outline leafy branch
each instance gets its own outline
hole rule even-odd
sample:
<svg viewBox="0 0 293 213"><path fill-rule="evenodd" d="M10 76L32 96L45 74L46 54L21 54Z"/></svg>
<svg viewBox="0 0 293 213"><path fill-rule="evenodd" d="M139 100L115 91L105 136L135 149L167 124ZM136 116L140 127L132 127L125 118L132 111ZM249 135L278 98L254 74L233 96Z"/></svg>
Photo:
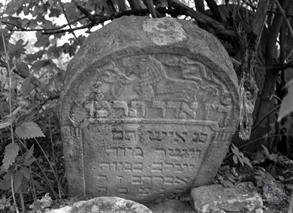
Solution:
<svg viewBox="0 0 293 213"><path fill-rule="evenodd" d="M101 24L109 20L112 20L124 16L129 15L133 15L144 16L151 13L149 9L135 9L120 11L107 15L96 14L92 15L89 11L76 3L75 4L80 11L83 15L82 17L59 27L57 28L28 29L6 21L2 21L3 24L11 26L17 29L10 29L13 31L39 31L43 34L53 34L64 33L68 32L71 33L77 30L86 29L92 28L93 26ZM177 0L170 0L169 2L170 8L166 8L162 7L156 8L156 11L161 14L165 14L167 13L174 17L181 15L189 16L193 18L198 22L203 25L209 26L213 28L218 33L216 34L221 34L232 37L237 37L233 30L228 29L220 22L200 12L196 11ZM89 23L75 28L71 27L71 25L85 18L89 19ZM70 27L67 29L62 29L66 27ZM152 5L150 3L149 7Z"/></svg>
<svg viewBox="0 0 293 213"><path fill-rule="evenodd" d="M70 27L68 28L72 30L72 25L71 27L70 21L66 12L63 4L61 0L58 0L59 3L62 9L62 10L67 22L67 25ZM72 34L76 40L77 42L78 40L76 34L75 35L74 31L72 31Z"/></svg>

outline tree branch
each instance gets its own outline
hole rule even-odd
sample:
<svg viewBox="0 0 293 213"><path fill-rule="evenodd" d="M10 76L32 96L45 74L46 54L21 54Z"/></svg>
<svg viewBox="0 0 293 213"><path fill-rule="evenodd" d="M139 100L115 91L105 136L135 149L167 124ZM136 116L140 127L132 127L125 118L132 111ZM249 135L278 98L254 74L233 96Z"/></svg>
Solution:
<svg viewBox="0 0 293 213"><path fill-rule="evenodd" d="M273 10L268 10L267 13L274 14L282 15L281 12L280 12ZM293 17L293 14L285 14L287 18L288 17Z"/></svg>
<svg viewBox="0 0 293 213"><path fill-rule="evenodd" d="M271 72L267 71L265 75L264 82L265 82L264 86L260 92L260 97L264 100L259 100L255 108L255 115L256 119L255 122L257 123L262 118L264 113L269 110L272 106L272 103L268 99L274 92L275 85L278 75L276 72ZM279 15L275 15L272 24L270 25L268 30L269 36L266 42L265 47L265 64L267 67L272 66L274 62L276 43L283 21L283 17ZM284 0L283 3L284 7L288 7L287 6L290 0Z"/></svg>
<svg viewBox="0 0 293 213"><path fill-rule="evenodd" d="M221 21L223 20L221 15L218 9L218 7L217 3L213 0L206 0L207 4L211 11L215 19Z"/></svg>
<svg viewBox="0 0 293 213"><path fill-rule="evenodd" d="M125 15L135 15L144 16L150 13L148 9L140 9L138 10L127 10L115 13L108 16L96 16L98 15L93 16L93 22L89 24L82 26L74 28L72 28L72 30L77 30L89 28L94 26L95 25L101 24L105 22L106 21L115 19L121 17ZM56 31L52 30L46 31L48 30L43 30L43 34L54 34L58 33L71 32L71 29L65 29L63 30L58 30ZM166 9L165 11L167 11Z"/></svg>
<svg viewBox="0 0 293 213"><path fill-rule="evenodd" d="M275 46L278 35L280 31L281 26L283 21L283 17L279 15L275 16L272 24L269 29L269 34L270 34L269 38L267 42L266 54L267 62L271 63L273 58L272 53L274 53L273 49ZM286 8L289 1L289 0L285 0L284 3L284 5Z"/></svg>
<svg viewBox="0 0 293 213"><path fill-rule="evenodd" d="M24 79L29 78L31 78L31 83L37 88L45 95L49 97L54 96L56 95L52 95L52 93L46 89L46 88L41 82L38 78L34 77L30 72L24 69L21 69L16 66L15 65L12 69L12 72L16 74L22 78ZM8 66L7 63L1 60L1 66L6 68L7 70Z"/></svg>
<svg viewBox="0 0 293 213"><path fill-rule="evenodd" d="M144 3L147 8L150 12L153 18L157 18L157 16L158 18L157 13L154 7L153 0L143 0Z"/></svg>
<svg viewBox="0 0 293 213"><path fill-rule="evenodd" d="M79 11L80 9L80 12L86 16L93 24L95 20L93 15L91 14L90 13L87 9L84 8L80 5L75 2L75 6L76 6Z"/></svg>
<svg viewBox="0 0 293 213"><path fill-rule="evenodd" d="M13 31L40 31L44 34L53 34L69 32L70 33L74 31L93 27L95 25L101 24L106 21L115 19L125 15L135 15L144 16L150 13L148 9L128 10L123 11L112 14L107 16L101 15L92 15L84 8L76 4L77 8L85 15L81 18L88 18L90 21L90 23L76 28L62 29L69 25L67 24L61 27L48 29L26 29L20 26L17 26L11 23L7 22L2 22L8 25L14 26L18 29ZM180 15L184 15L189 16L199 22L203 26L208 26L214 29L218 35L222 35L234 38L236 37L236 34L233 30L229 30L224 27L224 25L210 17L202 13L194 11L193 9L183 4L177 0L169 0L169 5L171 9L167 9L163 7L156 8L159 13L167 13L174 17Z"/></svg>
<svg viewBox="0 0 293 213"><path fill-rule="evenodd" d="M255 34L257 39L255 45L255 49L256 51L259 45L259 44L263 29L266 19L267 12L269 8L269 5L270 1L268 0L260 0L258 4L256 13L254 14L252 26L253 29L252 30L254 34Z"/></svg>
<svg viewBox="0 0 293 213"><path fill-rule="evenodd" d="M275 1L277 5L277 6L286 22L288 28L291 36L293 40L293 30L289 20L287 17L285 12L278 0L275 0Z"/></svg>
<svg viewBox="0 0 293 213"><path fill-rule="evenodd" d="M289 68L293 68L293 62L288 63L279 65L275 65L267 67L267 71L271 72L269 71L276 72L283 71Z"/></svg>
<svg viewBox="0 0 293 213"><path fill-rule="evenodd" d="M4 21L1 22L4 24L8 25L18 28L14 30L11 31L30 31L35 32L39 31L43 34L55 34L68 32L71 33L72 31L84 29L92 27L95 25L101 24L105 22L106 21L121 17L125 15L137 15L144 16L150 13L148 9L140 9L138 10L127 10L115 13L108 16L104 16L92 15L90 14L91 19L91 23L79 27L68 29L61 29L63 28L67 26L68 26L68 24L61 26L63 27L53 28L33 29L28 29L21 27L23 26L18 26L12 23ZM158 9L164 12L173 13L173 11L167 10L163 8ZM87 16L83 16L82 19L86 18L90 18ZM84 11L86 14L88 11L87 12ZM81 9L82 10L85 8Z"/></svg>
<svg viewBox="0 0 293 213"><path fill-rule="evenodd" d="M125 2L125 0L114 0L114 1L118 6L119 11L123 11L127 9Z"/></svg>
<svg viewBox="0 0 293 213"><path fill-rule="evenodd" d="M128 0L129 3L132 10L137 10L142 9L138 1L136 0Z"/></svg>
<svg viewBox="0 0 293 213"><path fill-rule="evenodd" d="M24 28L21 26L16 25L12 23L5 21L1 21L1 23L2 23L9 26L15 27L18 29L14 30L11 31L26 31L28 32L31 31L35 32L39 31L43 32L41 31L46 31L59 30L66 27L70 24L72 24L76 23L81 20L87 18L86 16L83 16L75 20L70 22L67 24L62 25L58 27L54 28L37 29L30 29Z"/></svg>
<svg viewBox="0 0 293 213"><path fill-rule="evenodd" d="M209 26L216 30L216 33L221 34L227 35L232 37L236 37L236 35L234 31L232 30L227 30L223 24L204 14L200 12L196 11L182 3L178 0L170 0L170 5L179 11L183 14L187 15L193 18L203 25L205 26Z"/></svg>
<svg viewBox="0 0 293 213"><path fill-rule="evenodd" d="M69 20L68 16L66 12L63 4L61 0L58 0L58 1L60 5L64 15L66 19L68 25L71 30L72 30L72 27ZM77 38L76 33L75 35L74 31L71 32L78 44L79 43L80 44L78 39Z"/></svg>
<svg viewBox="0 0 293 213"><path fill-rule="evenodd" d="M201 12L202 13L206 12L205 11L204 4L204 0L194 0L195 6L197 11Z"/></svg>
<svg viewBox="0 0 293 213"><path fill-rule="evenodd" d="M285 20L287 26L290 34L293 40L293 30L289 20L287 17L285 12L283 8L278 0L275 0L275 2L282 15ZM293 51L292 49L288 55L285 60L288 60L293 52Z"/></svg>

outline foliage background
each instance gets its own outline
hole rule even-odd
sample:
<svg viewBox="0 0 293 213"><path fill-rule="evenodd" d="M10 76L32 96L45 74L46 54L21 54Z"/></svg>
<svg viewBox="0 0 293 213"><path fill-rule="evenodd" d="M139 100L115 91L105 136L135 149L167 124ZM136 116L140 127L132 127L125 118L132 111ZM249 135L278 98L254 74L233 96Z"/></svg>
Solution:
<svg viewBox="0 0 293 213"><path fill-rule="evenodd" d="M241 113L239 124L239 130L232 142L237 146L232 147L233 161L254 167L246 156L253 160L262 149L261 145L268 147L266 159L270 152L280 153L292 159L293 155L292 131L293 87L291 83L293 62L293 3L289 0L160 0L7 0L0 3L1 28L0 33L0 135L1 143L0 150L2 162L0 188L3 192L2 207L17 211L17 204L23 212L31 202L48 192L55 199L66 196L66 181L64 175L62 148L58 118L58 101L68 61L73 57L86 37L112 20L125 15L151 16L155 18L167 16L183 19L187 19L216 36L228 51L239 79L239 85Z"/></svg>

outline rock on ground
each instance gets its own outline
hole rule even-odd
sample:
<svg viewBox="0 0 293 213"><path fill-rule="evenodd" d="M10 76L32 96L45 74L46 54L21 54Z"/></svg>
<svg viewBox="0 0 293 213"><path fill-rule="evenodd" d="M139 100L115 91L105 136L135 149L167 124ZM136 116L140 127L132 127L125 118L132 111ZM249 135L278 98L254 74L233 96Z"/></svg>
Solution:
<svg viewBox="0 0 293 213"><path fill-rule="evenodd" d="M152 213L152 211L145 206L136 202L117 197L98 197L86 201L82 201L76 202L69 206L67 206L57 209L48 210L44 213Z"/></svg>
<svg viewBox="0 0 293 213"><path fill-rule="evenodd" d="M236 186L229 188L224 188L222 185L218 184L193 188L191 192L191 197L192 197L195 210L200 213L214 213L237 212L262 212L263 202L260 194L256 190L256 189L252 183L241 183Z"/></svg>

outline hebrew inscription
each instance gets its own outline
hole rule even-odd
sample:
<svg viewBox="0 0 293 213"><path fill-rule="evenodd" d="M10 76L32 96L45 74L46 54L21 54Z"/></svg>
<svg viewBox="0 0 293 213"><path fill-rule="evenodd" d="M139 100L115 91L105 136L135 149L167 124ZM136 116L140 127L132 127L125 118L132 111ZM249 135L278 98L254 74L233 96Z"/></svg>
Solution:
<svg viewBox="0 0 293 213"><path fill-rule="evenodd" d="M96 183L87 189L91 195L98 191L106 195L130 196L135 195L142 199L154 194L165 196L171 191L182 191L186 190L196 175L203 160L204 154L211 143L221 141L220 128L229 126L233 118L231 101L226 86L211 74L209 68L199 61L193 61L185 56L176 58L178 64L175 64L166 55L142 55L119 59L99 68L100 72L80 86L80 90L88 90L85 96L80 96L78 105L84 108L71 107L72 120L76 114L85 114L84 120L90 123L83 130L84 155L85 169L89 183ZM75 112L76 109L85 113Z"/></svg>
<svg viewBox="0 0 293 213"><path fill-rule="evenodd" d="M228 126L231 122L232 117L231 98L227 89L223 84L208 72L206 67L201 63L197 61L192 62L185 57L181 57L178 61L179 65L182 69L180 73L177 73L178 77L167 76L167 71L172 72L176 72L178 65L174 65L167 60L161 62L158 57L147 55L135 56L112 63L99 70L105 70L91 82L87 95L81 104L84 108L88 118L95 119L134 119L173 120L171 119L188 120L208 120L218 122L218 126ZM130 64L136 62L135 64Z"/></svg>
<svg viewBox="0 0 293 213"><path fill-rule="evenodd" d="M69 191L70 195L101 196L118 196L144 202L186 192L191 186L210 183L226 153L237 124L239 108L238 102L237 79L228 55L218 41L189 22L170 18L152 19L131 16L116 20L91 35L76 57L69 65L61 102L61 125Z"/></svg>

